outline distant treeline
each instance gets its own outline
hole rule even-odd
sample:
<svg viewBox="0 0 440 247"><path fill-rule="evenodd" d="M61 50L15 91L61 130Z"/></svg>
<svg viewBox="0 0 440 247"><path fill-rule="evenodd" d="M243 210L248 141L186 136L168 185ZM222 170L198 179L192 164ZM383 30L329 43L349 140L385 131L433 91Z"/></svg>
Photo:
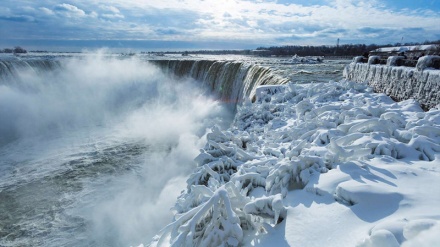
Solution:
<svg viewBox="0 0 440 247"><path fill-rule="evenodd" d="M253 50L193 50L191 51L175 51L155 52L140 52L143 54L156 54L154 55L161 54L181 54L184 56L192 54L196 54L215 55L222 55L226 54L231 55L249 55L253 54Z"/></svg>
<svg viewBox="0 0 440 247"><path fill-rule="evenodd" d="M263 55L287 56L291 56L296 54L300 56L357 56L376 49L382 47L405 46L413 46L431 44L440 44L440 40L435 41L426 41L422 43L407 43L401 44L401 43L382 45L372 44L368 45L362 44L345 44L337 46L324 46L326 45L318 46L282 46L262 47L258 47L256 50Z"/></svg>
<svg viewBox="0 0 440 247"><path fill-rule="evenodd" d="M182 51L151 52L141 52L146 54L181 54L184 56L194 54L208 54L215 55L224 54L247 55L272 56L291 56L295 55L302 56L359 56L376 49L383 47L406 46L413 46L429 44L440 44L440 40L435 41L426 41L422 43L405 43L403 44L399 43L382 45L374 44L344 44L336 46L337 45L329 46L331 45L311 46L290 45L282 46L260 47L254 50L204 50Z"/></svg>
<svg viewBox="0 0 440 247"><path fill-rule="evenodd" d="M192 54L210 54L215 55L224 54L247 55L272 56L291 56L295 55L302 56L359 56L376 49L383 47L406 46L413 46L433 44L440 44L440 40L435 41L426 41L422 43L399 43L382 45L372 44L367 45L365 44L346 44L329 46L331 45L311 46L290 45L282 46L260 47L254 50L204 50L182 51L152 52L141 52L144 54L161 54L165 53L170 54L181 54L184 56ZM12 48L6 48L0 51L0 53L27 53L27 51L19 46ZM36 52L44 52L42 51L33 51Z"/></svg>
<svg viewBox="0 0 440 247"><path fill-rule="evenodd" d="M333 46L324 46L326 45L318 46L281 46L263 47L259 47L255 50L259 51L263 55L286 56L291 56L295 55L302 56L356 56L361 55L367 52L385 46L373 44L368 45L362 44L343 44L345 45Z"/></svg>
<svg viewBox="0 0 440 247"><path fill-rule="evenodd" d="M6 48L2 50L0 50L0 53L27 53L27 51L21 47L19 46L17 46L11 49L12 48Z"/></svg>

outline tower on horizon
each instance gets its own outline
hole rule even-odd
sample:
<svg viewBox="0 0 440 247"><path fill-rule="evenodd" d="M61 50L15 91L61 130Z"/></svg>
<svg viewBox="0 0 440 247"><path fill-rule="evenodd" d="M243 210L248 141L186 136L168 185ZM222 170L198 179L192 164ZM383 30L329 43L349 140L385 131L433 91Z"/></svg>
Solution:
<svg viewBox="0 0 440 247"><path fill-rule="evenodd" d="M340 39L338 38L337 37L336 48L334 54L335 55L337 55L337 52L339 47L339 43Z"/></svg>

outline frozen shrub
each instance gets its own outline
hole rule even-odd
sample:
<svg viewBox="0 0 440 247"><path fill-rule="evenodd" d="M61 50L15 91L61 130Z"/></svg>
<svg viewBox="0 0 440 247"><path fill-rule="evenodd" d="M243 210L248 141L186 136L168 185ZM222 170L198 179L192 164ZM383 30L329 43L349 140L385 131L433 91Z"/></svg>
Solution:
<svg viewBox="0 0 440 247"><path fill-rule="evenodd" d="M174 222L165 228L155 239L153 246L163 245L184 246L243 246L243 236L264 234L268 228L280 222L286 215L286 209L283 204L283 200L291 190L304 188L308 186L308 190L318 192L314 187L308 185L309 181L315 181L323 173L351 162L361 162L368 159L401 159L405 162L415 160L438 161L440 150L440 119L436 109L425 113L413 102L396 103L383 94L371 94L367 86L345 81L339 83L315 84L306 86L296 85L287 85L282 92L272 95L269 102L245 103L239 107L232 127L225 132L215 127L207 136L207 143L195 160L198 166L195 172L189 176L186 189L179 197L174 208L176 213ZM388 230L374 232L360 246L395 245L397 240ZM363 197L340 186L336 188L334 199L346 205L360 204ZM418 230L416 226L409 230L410 234Z"/></svg>
<svg viewBox="0 0 440 247"><path fill-rule="evenodd" d="M162 246L167 241L166 237L171 237L171 246L221 246L226 244L229 246L239 246L243 238L243 231L240 225L240 219L235 211L238 205L233 205L230 196L240 196L239 192L235 194L227 191L227 186L222 186L213 193L209 200L190 210L177 216L175 221L166 227L161 232L161 236L156 237L152 245L155 246ZM242 200L235 200L240 202Z"/></svg>
<svg viewBox="0 0 440 247"><path fill-rule="evenodd" d="M419 58L417 63L416 65L416 69L420 71L433 66L434 62L436 61L440 61L440 56L430 55L426 56L424 56Z"/></svg>
<svg viewBox="0 0 440 247"><path fill-rule="evenodd" d="M261 217L263 219L269 219L275 224L276 224L284 219L286 215L286 210L283 204L282 198L283 199L282 195L278 194L267 197L259 198L251 202L247 203L244 207L244 213L250 214Z"/></svg>

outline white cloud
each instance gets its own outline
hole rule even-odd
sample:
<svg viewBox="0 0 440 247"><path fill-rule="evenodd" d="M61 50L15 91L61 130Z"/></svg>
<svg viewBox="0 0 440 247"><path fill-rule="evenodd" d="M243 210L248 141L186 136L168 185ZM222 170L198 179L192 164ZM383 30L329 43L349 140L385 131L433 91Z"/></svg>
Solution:
<svg viewBox="0 0 440 247"><path fill-rule="evenodd" d="M35 8L34 8L30 6L24 6L20 8L22 11L27 12L35 12L36 11Z"/></svg>
<svg viewBox="0 0 440 247"><path fill-rule="evenodd" d="M54 12L52 10L45 7L41 7L39 8L42 13L46 15L54 15Z"/></svg>
<svg viewBox="0 0 440 247"><path fill-rule="evenodd" d="M109 19L122 19L126 17L122 14L121 13L119 9L113 6L101 5L100 4L99 9L102 10L100 15L102 18Z"/></svg>
<svg viewBox="0 0 440 247"><path fill-rule="evenodd" d="M85 17L86 15L85 11L75 6L70 4L63 3L55 6L54 10L59 14L64 15L68 17Z"/></svg>
<svg viewBox="0 0 440 247"><path fill-rule="evenodd" d="M410 10L384 8L384 1L372 0L302 1L306 4L300 4L301 1L275 0L258 1L254 0L151 0L147 1L131 0L77 0L53 5L54 0L44 0L28 2L29 7L27 11L22 7L16 6L16 0L1 0L4 7L0 7L0 16L5 20L16 22L24 18L10 18L20 16L34 16L37 24L46 28L28 30L21 36L26 37L30 34L43 38L49 27L60 32L58 36L62 38L91 39L88 35L117 39L143 39L201 41L219 41L217 40L244 42L255 40L261 43L276 44L333 44L337 38L368 43L380 43L397 42L393 36L405 37L406 42L419 41L435 38L440 31L440 14L422 7ZM70 34L65 31L66 27L72 27ZM74 31L72 24L82 32ZM410 40L414 36L423 40ZM55 31L50 35L57 35ZM28 10L35 9L33 13ZM76 19L73 23L70 19Z"/></svg>
<svg viewBox="0 0 440 247"><path fill-rule="evenodd" d="M88 15L93 18L97 18L99 16L97 12L93 11Z"/></svg>
<svg viewBox="0 0 440 247"><path fill-rule="evenodd" d="M105 18L112 19L124 18L124 16L120 14L101 14L101 16Z"/></svg>
<svg viewBox="0 0 440 247"><path fill-rule="evenodd" d="M113 6L111 6L101 5L100 8L105 11L117 14L120 13L120 10L117 8Z"/></svg>

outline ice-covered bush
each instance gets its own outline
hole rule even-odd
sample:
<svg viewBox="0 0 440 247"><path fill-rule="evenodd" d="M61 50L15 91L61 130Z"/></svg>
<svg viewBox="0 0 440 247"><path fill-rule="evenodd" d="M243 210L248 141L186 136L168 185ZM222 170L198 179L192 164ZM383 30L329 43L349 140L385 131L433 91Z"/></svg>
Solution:
<svg viewBox="0 0 440 247"><path fill-rule="evenodd" d="M222 131L215 127L207 137L207 143L195 160L198 167L188 180L186 189L179 197L174 208L176 213L175 220L158 235L152 245L193 246L235 246L244 244L245 236L264 234L268 227L272 227L284 219L287 213L283 200L291 190L304 188L310 181L314 181L328 171L351 162L379 158L406 160L423 160L427 162L438 162L440 155L440 124L439 109L434 109L425 113L415 101L395 102L383 94L373 94L367 86L345 81L320 84L298 85L288 85L277 93L265 95L268 99L253 104L246 102L239 107L232 128ZM356 193L347 192L343 186L335 192L335 199L348 205L357 203ZM394 244L394 239L386 230L377 232L370 238L373 242Z"/></svg>
<svg viewBox="0 0 440 247"><path fill-rule="evenodd" d="M243 202L243 200L233 200L236 196L240 197L240 193L236 193L227 184L214 191L208 200L182 214L178 214L175 221L166 227L161 232L161 236L156 236L153 243L154 246L170 245L175 246L238 246L243 238L243 231L240 223L240 219L236 211L237 207L244 207L240 205L236 205L236 202ZM167 242L169 237L171 241Z"/></svg>
<svg viewBox="0 0 440 247"><path fill-rule="evenodd" d="M380 56L369 56L368 60L368 64L378 64L380 60Z"/></svg>
<svg viewBox="0 0 440 247"><path fill-rule="evenodd" d="M400 61L406 58L403 56L391 56L387 58L387 64L385 65L390 66L398 66Z"/></svg>
<svg viewBox="0 0 440 247"><path fill-rule="evenodd" d="M436 61L440 61L440 56L430 55L426 56L424 56L419 58L417 63L416 66L417 70L419 70L420 71L433 66L433 63Z"/></svg>

